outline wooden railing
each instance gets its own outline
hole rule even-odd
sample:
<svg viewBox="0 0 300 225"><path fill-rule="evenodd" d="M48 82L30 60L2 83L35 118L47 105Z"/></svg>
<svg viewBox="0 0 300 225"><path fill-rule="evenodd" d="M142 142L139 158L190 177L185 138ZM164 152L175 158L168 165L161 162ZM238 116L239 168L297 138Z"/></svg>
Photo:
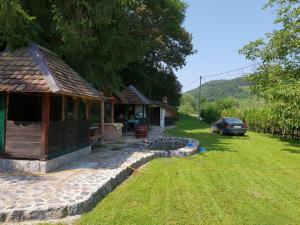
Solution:
<svg viewBox="0 0 300 225"><path fill-rule="evenodd" d="M38 158L42 157L41 134L41 122L16 121L7 121L6 125L5 148L5 153L9 156L20 158Z"/></svg>
<svg viewBox="0 0 300 225"><path fill-rule="evenodd" d="M48 141L48 150L49 154L60 152L70 151L78 149L84 146L89 145L89 127L90 125L88 121L59 121L55 122L50 122L49 126Z"/></svg>

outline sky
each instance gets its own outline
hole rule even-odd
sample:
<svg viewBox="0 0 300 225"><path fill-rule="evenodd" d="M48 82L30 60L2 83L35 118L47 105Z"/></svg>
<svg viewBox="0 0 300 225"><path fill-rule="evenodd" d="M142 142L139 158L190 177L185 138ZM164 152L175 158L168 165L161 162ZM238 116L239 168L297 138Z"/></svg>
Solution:
<svg viewBox="0 0 300 225"><path fill-rule="evenodd" d="M254 68L250 68L219 76L209 78L205 78L205 76L247 66L254 62L246 60L244 55L239 55L238 50L246 44L257 39L264 36L265 33L270 32L276 28L273 22L275 15L272 9L262 10L263 6L267 0L184 0L188 5L184 27L192 34L194 47L198 52L193 55L188 57L186 66L180 70L176 71L176 75L183 86L183 93L198 86L200 81L196 81L201 74L204 78L203 82L215 79L229 79L240 76L239 74L249 72Z"/></svg>

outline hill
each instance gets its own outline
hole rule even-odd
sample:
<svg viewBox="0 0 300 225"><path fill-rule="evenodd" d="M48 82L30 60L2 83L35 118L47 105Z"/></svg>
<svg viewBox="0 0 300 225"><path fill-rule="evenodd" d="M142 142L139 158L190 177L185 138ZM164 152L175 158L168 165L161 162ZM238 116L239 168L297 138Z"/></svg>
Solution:
<svg viewBox="0 0 300 225"><path fill-rule="evenodd" d="M233 97L237 99L246 99L251 98L251 96L248 85L244 78L243 77L239 77L231 80L215 80L207 82L202 85L201 96L209 101L212 101L220 99L226 97ZM194 97L198 97L198 87L187 92L185 93L191 93Z"/></svg>

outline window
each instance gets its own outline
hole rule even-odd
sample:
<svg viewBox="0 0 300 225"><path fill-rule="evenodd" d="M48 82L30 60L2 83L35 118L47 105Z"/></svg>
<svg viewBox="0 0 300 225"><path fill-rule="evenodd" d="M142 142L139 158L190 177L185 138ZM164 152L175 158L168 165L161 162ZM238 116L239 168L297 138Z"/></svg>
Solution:
<svg viewBox="0 0 300 225"><path fill-rule="evenodd" d="M66 116L65 119L68 120L74 120L74 99L70 97L66 97L66 105L65 103L66 110L65 108L66 112Z"/></svg>
<svg viewBox="0 0 300 225"><path fill-rule="evenodd" d="M50 121L61 121L62 119L62 97L59 95L53 95L51 96L50 97Z"/></svg>
<svg viewBox="0 0 300 225"><path fill-rule="evenodd" d="M226 123L232 124L237 123L243 123L240 119L236 118L226 118L224 119Z"/></svg>
<svg viewBox="0 0 300 225"><path fill-rule="evenodd" d="M112 104L108 103L104 105L104 108L105 112L104 117L105 123L110 123L111 121L111 105Z"/></svg>
<svg viewBox="0 0 300 225"><path fill-rule="evenodd" d="M86 120L86 105L81 98L80 100L79 98L79 107L78 105L79 110L78 114L79 120Z"/></svg>
<svg viewBox="0 0 300 225"><path fill-rule="evenodd" d="M100 104L91 104L91 122L94 123L100 123Z"/></svg>
<svg viewBox="0 0 300 225"><path fill-rule="evenodd" d="M26 94L12 93L10 94L9 94L8 115L8 120L19 121L41 121L41 117L42 99L41 95L35 94Z"/></svg>

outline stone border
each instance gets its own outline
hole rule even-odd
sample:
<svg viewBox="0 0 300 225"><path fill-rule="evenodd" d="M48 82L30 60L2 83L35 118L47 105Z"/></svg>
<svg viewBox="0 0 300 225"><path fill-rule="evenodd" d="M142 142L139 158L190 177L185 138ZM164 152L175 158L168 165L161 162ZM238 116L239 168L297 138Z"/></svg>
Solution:
<svg viewBox="0 0 300 225"><path fill-rule="evenodd" d="M35 174L48 173L54 171L60 167L75 161L83 157L84 157L88 156L91 152L91 146L86 147L64 155L48 160L44 161L38 160L28 160L14 159L10 159L0 158L0 169L2 169L14 172L20 172L31 173Z"/></svg>
<svg viewBox="0 0 300 225"><path fill-rule="evenodd" d="M0 211L0 222L16 222L38 220L42 221L43 220L60 219L68 216L72 216L81 214L87 212L91 210L109 193L115 188L119 185L131 175L134 170L145 164L151 160L160 157L181 157L190 155L195 154L198 150L199 142L195 140L191 139L185 139L189 141L186 147L176 150L165 151L163 150L145 150L145 152L148 152L147 156L142 157L132 162L128 165L126 167L122 168L108 180L104 183L93 193L88 196L82 201L76 202L72 204L49 208L44 208L25 210L18 210Z"/></svg>

